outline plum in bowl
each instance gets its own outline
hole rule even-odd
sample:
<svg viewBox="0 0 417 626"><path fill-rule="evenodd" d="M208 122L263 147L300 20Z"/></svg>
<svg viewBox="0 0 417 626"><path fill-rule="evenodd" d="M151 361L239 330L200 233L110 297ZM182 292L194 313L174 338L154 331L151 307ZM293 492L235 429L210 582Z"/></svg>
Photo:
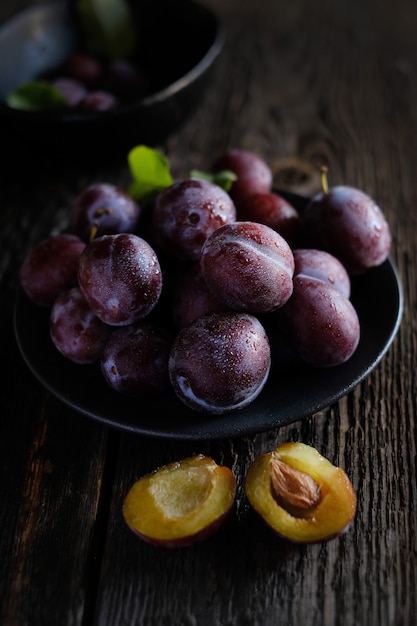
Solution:
<svg viewBox="0 0 417 626"><path fill-rule="evenodd" d="M181 126L198 105L207 85L211 69L223 47L224 33L218 18L207 8L191 0L130 3L137 37L137 44L132 62L138 60L150 81L150 89L139 98L106 111L35 111L12 108L6 103L9 94L24 84L43 76L61 64L84 45L74 10L69 3L59 0L46 4L35 5L16 14L0 26L0 125L3 143L18 151L31 149L53 157L73 155L77 158L122 155L137 143L153 145L164 139Z"/></svg>

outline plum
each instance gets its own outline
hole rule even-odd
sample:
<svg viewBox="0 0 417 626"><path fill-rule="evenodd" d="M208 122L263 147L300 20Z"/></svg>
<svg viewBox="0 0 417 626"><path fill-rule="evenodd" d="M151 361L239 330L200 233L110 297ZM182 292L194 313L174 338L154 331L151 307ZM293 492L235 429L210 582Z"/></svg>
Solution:
<svg viewBox="0 0 417 626"><path fill-rule="evenodd" d="M200 263L202 274L209 288L218 299L234 309L255 314L271 312L284 305L291 295L293 288L292 278L294 269L294 258L289 244L275 231L267 226L253 222L237 222L219 227L206 241L202 249Z"/></svg>
<svg viewBox="0 0 417 626"><path fill-rule="evenodd" d="M162 290L162 273L158 258L152 247L142 238L131 233L120 233L112 235L104 235L91 241L85 248L80 258L78 277L79 285L90 307L96 315L106 323L113 326L124 326L135 323L148 315L158 303Z"/></svg>
<svg viewBox="0 0 417 626"><path fill-rule="evenodd" d="M85 244L78 236L70 234L60 234L50 236L36 244L26 255L20 269L20 283L25 293L32 302L40 306L51 307L59 294L78 285L77 279L80 257L85 248Z"/></svg>
<svg viewBox="0 0 417 626"><path fill-rule="evenodd" d="M108 183L94 183L85 188L73 201L70 218L72 232L88 243L94 238L110 234L117 234L123 232L136 232L141 214L141 208L135 201L122 190L116 186Z"/></svg>
<svg viewBox="0 0 417 626"><path fill-rule="evenodd" d="M357 501L355 491L344 469L335 466L314 448L303 443L287 442L277 447L273 452L262 454L254 460L246 476L245 491L251 505L269 527L282 537L296 543L315 543L331 539L346 531L352 523L355 516Z"/></svg>
<svg viewBox="0 0 417 626"><path fill-rule="evenodd" d="M212 312L228 310L228 308L225 304L216 298L207 285L202 275L200 266L198 263L188 268L175 280L173 288L172 315L177 328L181 328L187 325L201 315Z"/></svg>
<svg viewBox="0 0 417 626"><path fill-rule="evenodd" d="M269 341L264 328L257 318L246 313L230 312L214 312L201 316L180 331L174 340L169 359L169 372L171 383L175 393L184 404L197 411L215 414L221 414L245 407L257 397L265 385L271 366L271 354Z"/></svg>
<svg viewBox="0 0 417 626"><path fill-rule="evenodd" d="M332 367L346 362L354 353L358 345L360 337L360 323L356 310L347 295L350 291L350 280L344 268L336 258L324 251L303 249L294 251L295 271L293 279L293 292L287 303L276 313L276 318L289 342L305 362L316 367Z"/></svg>
<svg viewBox="0 0 417 626"><path fill-rule="evenodd" d="M52 307L50 317L50 335L55 346L63 356L76 363L81 364L92 363L99 360L110 335L110 328L93 313L79 287L75 287L60 294L56 299Z"/></svg>
<svg viewBox="0 0 417 626"><path fill-rule="evenodd" d="M264 224L277 231L293 248L299 240L301 232L302 221L299 213L291 204L280 195L273 191L261 193L254 193L246 196L241 200L237 206L237 218L241 221L251 221Z"/></svg>
<svg viewBox="0 0 417 626"><path fill-rule="evenodd" d="M348 186L341 185L328 188L327 179L327 168L322 168L322 191L313 197L303 213L303 227L307 247L320 248L329 252L339 259L351 275L360 274L374 267L378 266L387 259L391 244L391 235L389 226L382 211L372 198L361 190Z"/></svg>
<svg viewBox="0 0 417 626"><path fill-rule="evenodd" d="M227 170L231 171L237 176L237 180L232 184L230 194L236 204L239 204L242 199L249 195L256 193L266 193L271 191L272 183L273 179L272 172L268 164L258 155L254 152L240 149L231 149L218 157L212 165L211 171L215 173Z"/></svg>
<svg viewBox="0 0 417 626"><path fill-rule="evenodd" d="M154 323L146 322L142 322L116 329L105 344L101 359L101 370L106 381L113 389L126 395L135 396L154 394L169 388L168 361L171 344L171 339L167 331L162 327Z"/></svg>
<svg viewBox="0 0 417 626"><path fill-rule="evenodd" d="M179 259L196 260L200 259L201 249L207 237L220 226L235 221L236 217L236 209L229 195L217 185L207 180L192 178L177 181L159 193L154 204L153 215L153 233L158 246L167 254Z"/></svg>
<svg viewBox="0 0 417 626"><path fill-rule="evenodd" d="M70 108L75 108L84 99L87 94L87 89L82 83L75 79L63 77L59 77L52 81L52 85L61 95Z"/></svg>
<svg viewBox="0 0 417 626"><path fill-rule="evenodd" d="M80 112L109 111L117 108L120 103L115 95L102 89L98 89L93 91L89 91L79 103L77 108Z"/></svg>
<svg viewBox="0 0 417 626"><path fill-rule="evenodd" d="M139 537L152 544L170 548L188 546L211 536L227 518L233 506L236 495L236 480L232 471L227 467L219 465L210 457L199 454L163 466L153 472L142 477L133 484L126 495L123 505L123 516L128 527Z"/></svg>
<svg viewBox="0 0 417 626"><path fill-rule="evenodd" d="M295 265L294 276L299 275L309 276L326 283L339 290L346 298L350 298L351 288L351 281L348 272L340 261L335 257L326 251L313 249L298 248L293 251Z"/></svg>

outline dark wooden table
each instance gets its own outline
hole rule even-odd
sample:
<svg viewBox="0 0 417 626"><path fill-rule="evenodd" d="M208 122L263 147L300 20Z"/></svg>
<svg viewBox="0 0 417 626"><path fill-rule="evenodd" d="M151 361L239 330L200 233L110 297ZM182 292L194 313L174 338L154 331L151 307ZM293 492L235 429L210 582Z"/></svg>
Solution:
<svg viewBox="0 0 417 626"><path fill-rule="evenodd" d="M26 251L44 235L63 226L71 199L90 182L102 180L126 186L130 177L125 159L109 164L90 163L77 169L36 167L10 173L0 172L1 380L0 462L0 576L1 621L2 626L273 626L280 625L407 626L415 623L417 606L417 399L416 378L417 350L416 298L417 218L417 6L414 1L293 0L286 3L275 0L209 0L207 4L217 10L226 25L227 41L201 106L183 127L159 147L166 153L177 176L202 168L229 146L258 152L273 166L277 183L308 194L318 189L317 167L326 162L331 169L331 184L344 183L362 188L376 199L387 216L393 235L392 258L403 280L405 304L401 328L382 361L351 393L324 410L276 430L229 440L180 441L138 436L112 429L82 416L45 391L25 365L14 339L12 317L20 264ZM243 479L253 458L287 440L301 441L313 446L349 474L358 496L357 518L348 533L332 541L305 547L282 542L252 516L243 491ZM159 550L137 539L125 526L121 511L123 497L135 478L165 463L202 452L233 468L238 482L236 513L214 537L189 549ZM0 15L3 19L30 1L1 0Z"/></svg>

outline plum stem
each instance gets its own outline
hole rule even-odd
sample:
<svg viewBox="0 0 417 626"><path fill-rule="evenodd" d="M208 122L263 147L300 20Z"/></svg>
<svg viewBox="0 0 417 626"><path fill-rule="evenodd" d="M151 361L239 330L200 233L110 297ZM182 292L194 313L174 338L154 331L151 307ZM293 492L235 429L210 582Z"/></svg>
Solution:
<svg viewBox="0 0 417 626"><path fill-rule="evenodd" d="M99 226L100 218L104 215L110 215L113 211L109 208L105 207L103 208L97 209L94 214L95 219L94 223L93 223L90 231L89 240L90 242L94 240L96 236Z"/></svg>
<svg viewBox="0 0 417 626"><path fill-rule="evenodd" d="M327 177L328 171L328 167L324 165L322 166L321 167L321 180L322 190L324 194L328 194L329 192L328 178Z"/></svg>

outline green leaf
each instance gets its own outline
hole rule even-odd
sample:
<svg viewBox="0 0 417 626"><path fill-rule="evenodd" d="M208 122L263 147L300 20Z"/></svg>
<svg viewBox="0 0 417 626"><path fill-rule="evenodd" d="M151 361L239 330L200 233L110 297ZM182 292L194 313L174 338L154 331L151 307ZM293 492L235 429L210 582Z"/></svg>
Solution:
<svg viewBox="0 0 417 626"><path fill-rule="evenodd" d="M173 182L168 159L159 151L144 145L140 145L133 148L128 154L128 163L133 180L129 193L134 199L139 200L148 197L153 196L163 189L170 186Z"/></svg>
<svg viewBox="0 0 417 626"><path fill-rule="evenodd" d="M203 179L218 185L227 192L231 189L233 182L237 180L237 175L233 172L229 170L224 170L219 172L213 173L209 173L198 170L192 170L190 174L193 178L198 178Z"/></svg>
<svg viewBox="0 0 417 626"><path fill-rule="evenodd" d="M84 34L85 44L90 53L97 55L112 61L130 58L136 46L136 31L130 6L126 0L76 0L76 6L77 16Z"/></svg>
<svg viewBox="0 0 417 626"><path fill-rule="evenodd" d="M36 80L24 84L14 91L9 94L7 98L7 103L11 108L29 111L40 111L63 110L68 109L68 105L62 95L48 82L40 80Z"/></svg>

